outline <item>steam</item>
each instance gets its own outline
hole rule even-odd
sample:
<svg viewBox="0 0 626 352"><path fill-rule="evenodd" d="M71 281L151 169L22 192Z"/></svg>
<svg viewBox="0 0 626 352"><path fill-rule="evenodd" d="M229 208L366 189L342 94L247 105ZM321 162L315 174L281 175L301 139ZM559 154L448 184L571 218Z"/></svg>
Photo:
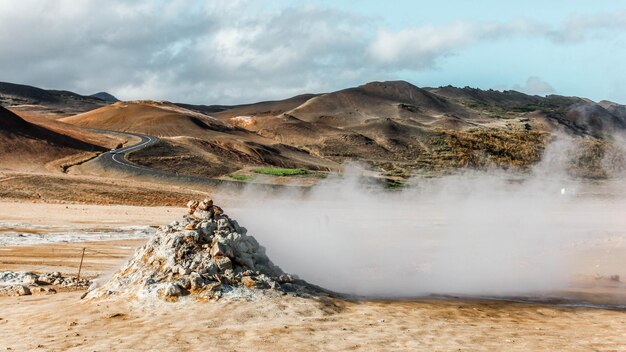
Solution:
<svg viewBox="0 0 626 352"><path fill-rule="evenodd" d="M237 207L228 210L267 248L268 254L276 264L310 282L336 291L361 295L392 297L433 294L520 295L564 289L577 274L621 274L614 268L599 268L580 259L588 249L603 245L608 238L623 244L607 254L622 257L626 252L626 208L624 178L618 177L598 185L570 179L564 171L572 150L572 142L560 138L546 149L544 160L525 176L493 170L488 172L468 171L457 175L428 180L415 180L415 185L401 191L389 192L364 181L362 168L349 166L342 176L332 176L308 192L293 191L270 195L250 189L243 194Z"/></svg>

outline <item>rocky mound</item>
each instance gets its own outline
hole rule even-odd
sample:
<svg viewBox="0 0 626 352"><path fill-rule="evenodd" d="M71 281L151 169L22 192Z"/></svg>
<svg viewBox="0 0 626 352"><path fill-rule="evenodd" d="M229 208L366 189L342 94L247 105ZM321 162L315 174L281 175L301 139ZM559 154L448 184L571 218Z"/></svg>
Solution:
<svg viewBox="0 0 626 352"><path fill-rule="evenodd" d="M225 214L219 206L214 205L212 200L208 198L202 201L191 201L187 204L189 211L181 220L162 227L148 241L144 246L138 249L132 259L117 272L108 282L89 293L88 297L97 297L128 294L140 297L158 296L168 301L176 301L182 296L191 296L204 299L218 299L225 296L237 297L250 297L266 294L284 294L288 293L303 294L317 289L303 281L286 274L267 257L265 250L253 237L246 234L247 230Z"/></svg>

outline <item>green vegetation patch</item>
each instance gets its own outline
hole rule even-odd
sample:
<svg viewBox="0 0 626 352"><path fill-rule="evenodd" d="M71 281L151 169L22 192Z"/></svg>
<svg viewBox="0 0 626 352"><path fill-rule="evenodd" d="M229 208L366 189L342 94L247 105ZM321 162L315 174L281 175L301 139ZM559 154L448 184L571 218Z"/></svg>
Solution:
<svg viewBox="0 0 626 352"><path fill-rule="evenodd" d="M241 181L247 181L252 179L252 177L247 175L233 174L229 174L228 177L229 177L236 180Z"/></svg>
<svg viewBox="0 0 626 352"><path fill-rule="evenodd" d="M264 167L260 168L254 169L251 171L258 174L270 175L275 176L289 176L304 175L309 174L307 170L300 168L290 169L292 168L275 168Z"/></svg>

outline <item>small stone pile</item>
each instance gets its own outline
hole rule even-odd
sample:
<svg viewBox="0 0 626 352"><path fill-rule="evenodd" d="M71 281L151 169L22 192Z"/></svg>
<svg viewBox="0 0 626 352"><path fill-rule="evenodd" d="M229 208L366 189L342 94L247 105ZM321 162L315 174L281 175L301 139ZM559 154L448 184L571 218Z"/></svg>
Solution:
<svg viewBox="0 0 626 352"><path fill-rule="evenodd" d="M161 297L167 301L176 301L183 296L191 296L204 299L218 299L225 296L234 297L248 297L261 294L301 292L308 286L305 282L294 278L272 263L265 253L265 248L259 245L255 238L246 234L247 230L230 217L208 197L202 201L190 201L187 205L189 213L180 220L159 228L146 244L137 250L133 258L118 271L114 275L108 282L89 293L87 297L98 297L129 293L138 297L151 296Z"/></svg>
<svg viewBox="0 0 626 352"><path fill-rule="evenodd" d="M86 279L82 279L72 276L64 276L59 272L37 274L25 271L21 272L14 272L8 271L6 272L0 272L0 296L22 296L34 294L52 294L57 293L57 290L75 290L84 289L90 286L91 282Z"/></svg>

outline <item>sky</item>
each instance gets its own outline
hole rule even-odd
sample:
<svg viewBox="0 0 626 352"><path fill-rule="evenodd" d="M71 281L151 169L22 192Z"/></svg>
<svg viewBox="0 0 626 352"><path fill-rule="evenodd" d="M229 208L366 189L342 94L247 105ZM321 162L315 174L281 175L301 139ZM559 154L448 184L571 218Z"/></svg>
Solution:
<svg viewBox="0 0 626 352"><path fill-rule="evenodd" d="M0 81L27 84L49 89L63 89L85 94L106 91L124 100L152 99L199 104L233 104L285 98L299 94L327 92L360 85L371 81L404 80L421 87L449 85L503 90L512 89L531 94L562 94L626 103L626 0L474 1L370 0L268 1L228 0L185 1L143 0L132 1L4 0L0 2Z"/></svg>

